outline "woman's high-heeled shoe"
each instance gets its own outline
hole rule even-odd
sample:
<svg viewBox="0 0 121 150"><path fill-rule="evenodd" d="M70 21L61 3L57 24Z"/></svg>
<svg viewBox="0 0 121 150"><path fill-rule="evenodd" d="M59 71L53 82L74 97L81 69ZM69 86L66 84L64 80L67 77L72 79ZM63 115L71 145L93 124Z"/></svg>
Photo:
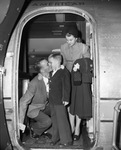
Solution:
<svg viewBox="0 0 121 150"><path fill-rule="evenodd" d="M73 135L73 139L74 141L78 141L80 139L80 135Z"/></svg>

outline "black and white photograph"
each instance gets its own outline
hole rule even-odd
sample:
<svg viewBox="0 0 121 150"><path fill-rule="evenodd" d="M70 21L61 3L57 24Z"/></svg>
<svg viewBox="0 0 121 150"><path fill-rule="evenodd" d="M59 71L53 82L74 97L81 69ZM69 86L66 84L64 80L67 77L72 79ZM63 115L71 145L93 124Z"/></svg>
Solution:
<svg viewBox="0 0 121 150"><path fill-rule="evenodd" d="M50 150L63 149L74 150L121 150L121 0L0 0L0 150Z"/></svg>

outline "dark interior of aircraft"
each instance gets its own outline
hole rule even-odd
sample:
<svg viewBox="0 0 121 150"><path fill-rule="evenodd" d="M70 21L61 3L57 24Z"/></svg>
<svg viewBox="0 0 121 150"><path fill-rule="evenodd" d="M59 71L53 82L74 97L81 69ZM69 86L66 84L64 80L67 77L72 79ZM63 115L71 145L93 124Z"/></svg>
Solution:
<svg viewBox="0 0 121 150"><path fill-rule="evenodd" d="M75 26L79 26L79 32L80 38L84 43L85 41L85 19L82 17L74 14L70 14L66 13L68 14L47 14L35 17L35 18L29 21L25 27L23 32L21 48L20 55L20 71L23 72L30 73L28 74L36 73L36 72L33 67L34 67L35 64L40 57L48 57L50 53L51 53L53 49L59 49L61 44L63 44L65 41L65 33L68 28ZM24 55L25 62L23 61L23 57Z"/></svg>
<svg viewBox="0 0 121 150"><path fill-rule="evenodd" d="M82 17L75 14L68 13L62 14L56 14L52 13L54 14L46 14L35 17L28 22L24 27L21 42L20 54L19 63L19 89L22 89L23 84L23 80L27 79L31 80L37 73L34 66L41 57L45 57L47 58L52 52L52 50L56 49L60 49L61 44L63 44L66 42L65 39L65 35L67 28L71 27L72 26L77 26L80 33L80 40L85 43L86 43L86 22L85 18ZM73 146L69 147L72 149L76 149L80 148L89 149L94 145L94 140L90 139L86 125L85 119L81 124L80 128L81 130L80 140L74 142ZM21 133L21 140L23 144L25 147L44 148L50 148L50 145L42 142L41 140L36 141L36 140L31 138L30 135L29 127L28 123L25 118L25 122L27 125L27 127L24 133ZM22 90L19 90L19 98L23 95ZM58 146L55 146L51 148L58 148ZM50 139L46 139L46 141L48 140Z"/></svg>

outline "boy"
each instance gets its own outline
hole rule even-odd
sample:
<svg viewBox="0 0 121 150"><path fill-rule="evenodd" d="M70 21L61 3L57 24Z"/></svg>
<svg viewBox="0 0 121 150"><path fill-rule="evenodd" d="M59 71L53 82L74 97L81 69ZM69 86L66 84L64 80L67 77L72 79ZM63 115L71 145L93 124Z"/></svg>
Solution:
<svg viewBox="0 0 121 150"><path fill-rule="evenodd" d="M59 147L64 147L72 145L71 129L70 128L67 115L66 108L65 106L69 104L70 94L70 75L69 71L65 68L62 69L61 65L62 63L62 55L60 54L58 54L54 53L56 54L51 54L48 59L50 65L52 69L52 72L50 76L50 80L49 87L50 87L49 92L49 100L51 113L52 125L52 140L51 145L55 145L60 139L60 142Z"/></svg>

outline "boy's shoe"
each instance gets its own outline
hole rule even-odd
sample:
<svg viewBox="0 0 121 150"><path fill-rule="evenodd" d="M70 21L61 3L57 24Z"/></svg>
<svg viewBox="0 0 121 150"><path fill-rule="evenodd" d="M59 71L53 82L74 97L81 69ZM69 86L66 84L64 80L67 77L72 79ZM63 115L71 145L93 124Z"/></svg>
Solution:
<svg viewBox="0 0 121 150"><path fill-rule="evenodd" d="M80 139L80 135L73 135L73 139L74 141L78 141Z"/></svg>
<svg viewBox="0 0 121 150"><path fill-rule="evenodd" d="M56 145L59 141L59 140L55 141L50 142L51 147L52 146Z"/></svg>
<svg viewBox="0 0 121 150"><path fill-rule="evenodd" d="M61 148L71 146L74 144L71 142L67 142L69 143L59 144L60 149Z"/></svg>

